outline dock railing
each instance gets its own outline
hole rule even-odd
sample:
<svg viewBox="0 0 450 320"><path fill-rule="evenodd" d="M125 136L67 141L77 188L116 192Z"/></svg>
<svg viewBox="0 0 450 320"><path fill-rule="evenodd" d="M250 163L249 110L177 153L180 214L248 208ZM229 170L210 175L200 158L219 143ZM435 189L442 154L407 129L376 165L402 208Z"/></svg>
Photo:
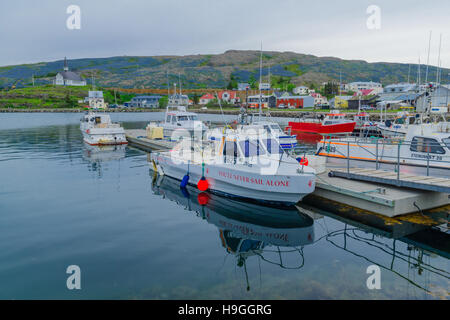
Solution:
<svg viewBox="0 0 450 320"><path fill-rule="evenodd" d="M381 169L381 164L385 164L392 165L397 174L397 179L400 180L401 165L409 165L423 167L426 169L426 176L430 176L430 168L450 169L450 137L447 143L440 142L431 138L421 137L412 141L406 141L394 138L372 138L350 137L344 138L340 137L332 138L327 137L321 145L324 154L331 154L330 150L340 158L346 160L346 165L347 173L349 173L351 166L350 162L354 160L374 161L376 170ZM331 149L333 144L342 147Z"/></svg>

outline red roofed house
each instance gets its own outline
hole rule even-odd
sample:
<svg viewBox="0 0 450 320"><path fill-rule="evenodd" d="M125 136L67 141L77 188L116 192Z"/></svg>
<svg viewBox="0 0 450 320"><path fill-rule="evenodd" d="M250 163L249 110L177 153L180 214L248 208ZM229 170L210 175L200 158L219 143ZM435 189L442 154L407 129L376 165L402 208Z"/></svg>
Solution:
<svg viewBox="0 0 450 320"><path fill-rule="evenodd" d="M218 93L218 96L221 101L222 101L234 104L239 102L240 100L240 99L236 94L236 92L232 91L222 91Z"/></svg>
<svg viewBox="0 0 450 320"><path fill-rule="evenodd" d="M360 90L359 90L352 95L355 96L360 95L363 96L367 96L375 93L374 89L362 89Z"/></svg>
<svg viewBox="0 0 450 320"><path fill-rule="evenodd" d="M319 105L323 105L328 103L327 98L318 93L312 92L314 93L310 93L310 96L314 98L314 104L315 106Z"/></svg>
<svg viewBox="0 0 450 320"><path fill-rule="evenodd" d="M205 105L209 102L215 99L215 97L211 94L208 93L206 94L201 97L200 96L199 103L201 105Z"/></svg>

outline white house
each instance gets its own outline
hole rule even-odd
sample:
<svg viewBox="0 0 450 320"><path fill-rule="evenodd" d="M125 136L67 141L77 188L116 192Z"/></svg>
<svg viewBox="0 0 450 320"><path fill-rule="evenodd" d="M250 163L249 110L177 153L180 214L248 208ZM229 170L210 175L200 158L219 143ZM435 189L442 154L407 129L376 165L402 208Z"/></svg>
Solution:
<svg viewBox="0 0 450 320"><path fill-rule="evenodd" d="M302 95L307 95L309 92L309 88L305 86L298 86L293 89L293 93L295 94Z"/></svg>
<svg viewBox="0 0 450 320"><path fill-rule="evenodd" d="M356 92L358 92L362 90L367 90L372 89L374 94L378 94L384 91L381 83L375 82L369 81L371 82L353 82L348 84L348 90Z"/></svg>
<svg viewBox="0 0 450 320"><path fill-rule="evenodd" d="M314 99L314 106L323 105L329 104L327 98L318 93L311 93L310 96L312 96Z"/></svg>
<svg viewBox="0 0 450 320"><path fill-rule="evenodd" d="M206 94L201 97L200 96L199 103L201 105L205 105L209 103L211 101L215 99L215 98L212 94L208 93Z"/></svg>
<svg viewBox="0 0 450 320"><path fill-rule="evenodd" d="M58 72L55 78L54 83L55 85L59 85L68 86L66 85L75 86L86 86L86 81L78 74L69 70L67 62L67 60L65 57L64 62L64 67L63 72Z"/></svg>
<svg viewBox="0 0 450 320"><path fill-rule="evenodd" d="M173 105L188 106L189 102L189 98L187 95L179 94L178 93L170 96L168 102L169 105Z"/></svg>
<svg viewBox="0 0 450 320"><path fill-rule="evenodd" d="M107 107L104 100L103 93L102 91L89 91L88 96L85 100L87 100L89 107L93 108L94 109L104 109Z"/></svg>

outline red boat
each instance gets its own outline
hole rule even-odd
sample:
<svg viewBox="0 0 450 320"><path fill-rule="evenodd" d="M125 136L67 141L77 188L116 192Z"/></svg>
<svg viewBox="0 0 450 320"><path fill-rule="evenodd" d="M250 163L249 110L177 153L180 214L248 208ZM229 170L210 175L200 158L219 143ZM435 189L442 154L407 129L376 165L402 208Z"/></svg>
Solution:
<svg viewBox="0 0 450 320"><path fill-rule="evenodd" d="M293 133L298 132L316 133L322 135L337 134L348 133L352 133L356 125L355 121L348 120L345 118L345 114L339 113L329 113L322 121L311 119L313 120L307 121L307 120L300 122L293 121L288 123L290 128Z"/></svg>

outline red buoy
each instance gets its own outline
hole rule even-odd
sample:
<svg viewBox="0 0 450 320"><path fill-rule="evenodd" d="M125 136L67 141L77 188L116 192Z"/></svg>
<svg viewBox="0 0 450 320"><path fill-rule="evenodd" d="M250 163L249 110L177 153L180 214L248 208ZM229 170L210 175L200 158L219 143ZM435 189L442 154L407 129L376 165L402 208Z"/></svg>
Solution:
<svg viewBox="0 0 450 320"><path fill-rule="evenodd" d="M197 199L198 203L202 206L204 206L208 204L210 199L209 194L204 192L202 192L198 194Z"/></svg>
<svg viewBox="0 0 450 320"><path fill-rule="evenodd" d="M305 157L300 158L300 162L299 160L300 165L308 166L309 162L307 158Z"/></svg>
<svg viewBox="0 0 450 320"><path fill-rule="evenodd" d="M197 186L200 191L204 191L208 190L209 186L209 184L205 177L202 177L199 181L197 185Z"/></svg>

